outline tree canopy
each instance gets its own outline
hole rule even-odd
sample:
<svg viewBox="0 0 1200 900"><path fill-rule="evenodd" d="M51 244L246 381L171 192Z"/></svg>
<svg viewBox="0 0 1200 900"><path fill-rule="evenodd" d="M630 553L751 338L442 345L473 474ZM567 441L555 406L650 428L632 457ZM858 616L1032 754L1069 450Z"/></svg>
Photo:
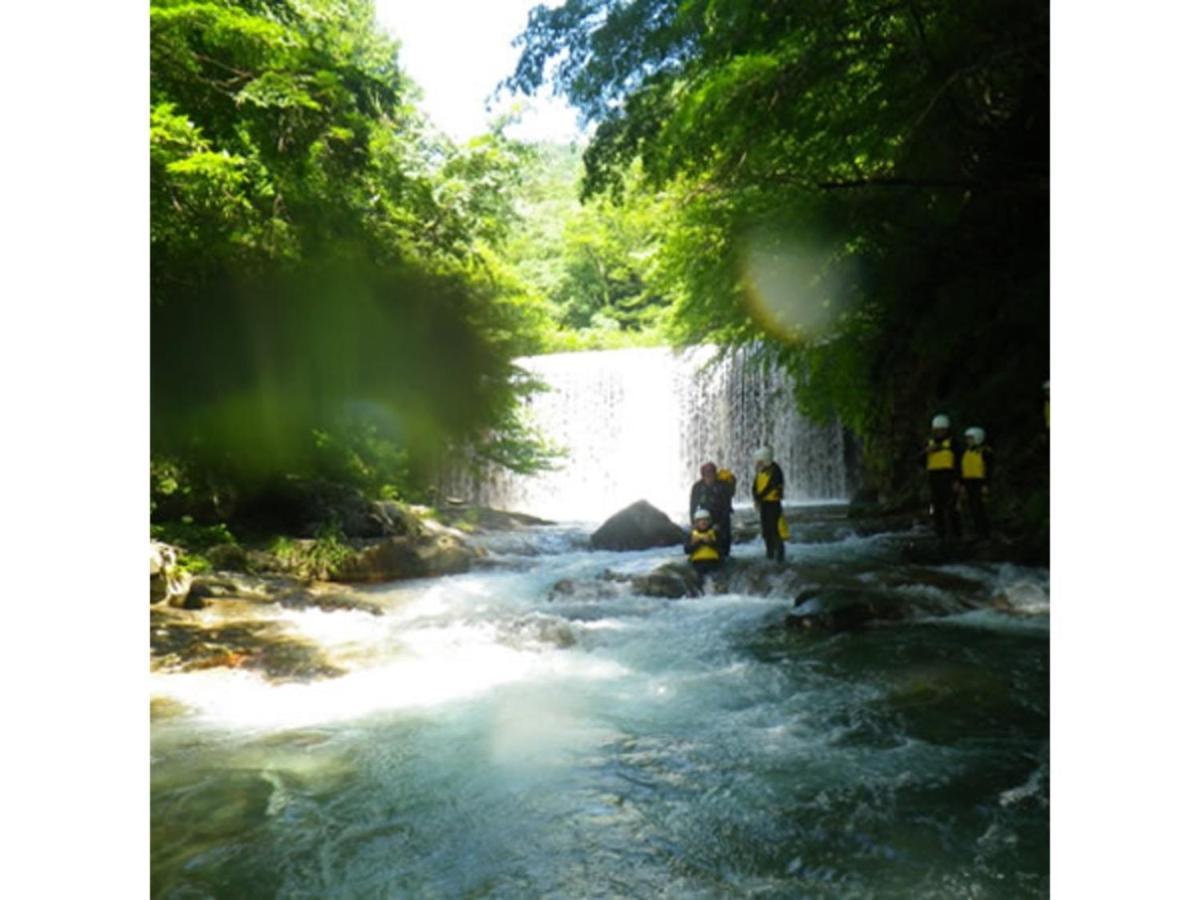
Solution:
<svg viewBox="0 0 1200 900"><path fill-rule="evenodd" d="M542 313L495 255L510 229L514 186L526 152L495 131L459 146L439 136L417 110L418 89L396 64L396 45L376 28L369 0L153 0L151 7L151 150L152 454L204 473L213 483L242 488L282 474L326 474L379 489L397 490L405 472L431 471L451 446L473 446L481 456L522 469L537 463L539 448L515 419L519 396L531 387L512 367L513 356L537 349Z"/></svg>

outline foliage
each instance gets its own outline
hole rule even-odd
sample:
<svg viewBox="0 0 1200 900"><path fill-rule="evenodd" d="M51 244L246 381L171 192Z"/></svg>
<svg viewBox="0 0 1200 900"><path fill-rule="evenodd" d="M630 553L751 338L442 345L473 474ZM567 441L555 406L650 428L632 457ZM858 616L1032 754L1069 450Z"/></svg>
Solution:
<svg viewBox="0 0 1200 900"><path fill-rule="evenodd" d="M269 551L284 570L303 578L319 579L324 580L328 579L355 554L355 550L346 543L346 538L335 525L331 524L323 528L315 540L296 540L285 537L276 537L269 546Z"/></svg>
<svg viewBox="0 0 1200 900"><path fill-rule="evenodd" d="M182 520L151 524L151 537L156 540L183 548L196 553L201 553L215 546L226 544L232 545L237 543L237 539L224 523L209 525L197 524L186 515Z"/></svg>
<svg viewBox="0 0 1200 900"><path fill-rule="evenodd" d="M221 513L279 475L338 477L374 495L393 496L425 484L449 444L469 447L509 421L523 389L510 381L512 357L535 350L545 314L497 259L513 218L513 192L528 152L495 131L458 146L435 134L415 108L417 89L395 63L396 45L375 28L370 0L153 0L151 7L151 292L152 458L174 470L156 481L157 496L192 501L221 495ZM533 447L532 438L517 434L511 440Z"/></svg>
<svg viewBox="0 0 1200 900"><path fill-rule="evenodd" d="M543 328L541 349L552 351L642 346L664 342L658 323L669 302L653 286L659 236L656 225L663 214L660 201L651 195L638 195L622 205L602 197L582 206L578 201L579 179L582 172L581 156L576 148L543 144L532 148L527 175L517 193L517 208L521 216L504 248L514 270L544 302L551 321Z"/></svg>
<svg viewBox="0 0 1200 900"><path fill-rule="evenodd" d="M549 79L597 126L585 155L584 195L632 199L664 196L652 289L673 305L668 330L674 342L761 343L798 378L800 408L819 417L838 416L865 438L867 460L877 484L898 490L916 477L911 453L933 412L948 411L959 425L984 423L1010 462L1006 479L1037 470L1038 392L1048 361L1049 10L1045 0L812 3L795 0L571 0L532 11L510 86L530 92Z"/></svg>

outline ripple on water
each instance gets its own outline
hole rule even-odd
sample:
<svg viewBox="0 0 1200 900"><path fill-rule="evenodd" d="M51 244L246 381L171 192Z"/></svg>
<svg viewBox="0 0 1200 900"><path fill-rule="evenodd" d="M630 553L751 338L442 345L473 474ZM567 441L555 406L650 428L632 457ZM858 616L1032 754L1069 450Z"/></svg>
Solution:
<svg viewBox="0 0 1200 900"><path fill-rule="evenodd" d="M1048 777L1044 768L1048 689L1045 616L976 610L944 619L798 641L772 626L790 607L792 579L862 581L884 568L909 577L890 557L886 536L794 547L795 569L779 573L775 595L715 594L675 602L636 596L623 583L612 596L547 599L559 579L603 580L605 571L646 572L681 554L658 550L629 555L550 551L528 569L503 569L370 589L385 615L290 612L288 622L354 670L324 685L269 685L250 673L225 671L155 677L155 690L201 712L156 721L152 778L153 875L155 896L743 896L1033 896L1046 887ZM1023 584L1049 589L1040 571L991 565L925 566L925 589L953 593L959 580L1007 595Z"/></svg>

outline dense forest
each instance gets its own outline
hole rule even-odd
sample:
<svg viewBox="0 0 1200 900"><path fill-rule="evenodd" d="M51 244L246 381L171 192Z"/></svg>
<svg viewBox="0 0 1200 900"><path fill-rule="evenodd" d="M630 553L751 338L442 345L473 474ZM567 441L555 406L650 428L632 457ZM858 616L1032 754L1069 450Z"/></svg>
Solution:
<svg viewBox="0 0 1200 900"><path fill-rule="evenodd" d="M397 64L397 45L377 27L370 0L153 0L151 7L151 237L152 511L157 522L267 522L294 485L317 480L379 498L421 501L448 457L532 471L553 458L549 442L523 425L520 400L537 388L512 361L530 353L665 343L746 346L792 371L800 410L817 419L837 418L862 441L869 484L898 506L915 501L920 482L914 456L932 413L947 411L958 426L985 422L1004 464L997 473L1010 522L1042 529L1049 513L1041 386L1049 367L1049 11L1046 2L778 2L662 0L576 0L532 11L509 89L531 93L549 82L594 126L586 148L520 144L505 137L503 118L488 133L459 144L438 133L417 107L420 90Z"/></svg>
<svg viewBox="0 0 1200 900"><path fill-rule="evenodd" d="M796 375L801 409L816 418L836 416L864 440L870 479L888 495L911 499L918 483L911 459L932 414L944 410L958 423L987 422L1008 469L1001 475L1029 524L1044 523L1049 510L1041 396L1049 365L1049 4L1040 1L895 3L879 0L831 3L661 0L570 0L557 8L538 7L521 39L523 54L510 85L529 92L548 80L597 126L586 154L585 196L658 197L670 213L659 232L654 270L659 295L669 298L672 340L758 345Z"/></svg>

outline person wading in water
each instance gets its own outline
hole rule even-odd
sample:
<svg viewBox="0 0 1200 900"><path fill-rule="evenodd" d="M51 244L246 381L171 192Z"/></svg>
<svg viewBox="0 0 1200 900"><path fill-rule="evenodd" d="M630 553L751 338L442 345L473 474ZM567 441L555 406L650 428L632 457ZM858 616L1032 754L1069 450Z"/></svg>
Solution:
<svg viewBox="0 0 1200 900"><path fill-rule="evenodd" d="M782 562L784 558L784 544L781 532L782 501L784 490L784 478L781 468L773 461L771 449L765 446L758 449L755 454L755 462L756 472L753 483L753 497L755 506L759 513L763 537L766 544L766 558Z"/></svg>
<svg viewBox="0 0 1200 900"><path fill-rule="evenodd" d="M985 443L986 433L982 427L975 426L967 429L964 433L966 445L960 457L960 473L961 483L964 488L973 531L976 537L984 539L990 537L990 525L986 503L988 491L988 482L992 467L992 450Z"/></svg>
<svg viewBox="0 0 1200 900"><path fill-rule="evenodd" d="M688 554L692 565L698 575L702 586L708 574L721 565L721 557L718 532L713 525L711 514L705 508L697 508L694 513L692 529L684 546L684 552Z"/></svg>
<svg viewBox="0 0 1200 900"><path fill-rule="evenodd" d="M951 537L956 538L961 537L961 522L956 503L956 492L958 485L958 449L950 433L950 418L943 414L933 416L931 424L931 435L926 444L923 456L928 476L931 500L931 510L936 532L939 538Z"/></svg>
<svg viewBox="0 0 1200 900"><path fill-rule="evenodd" d="M693 516L696 510L701 508L710 512L717 530L722 559L728 557L731 547L731 523L732 503L735 481L722 479L714 462L705 462L700 469L701 478L693 484L690 495L689 510Z"/></svg>

